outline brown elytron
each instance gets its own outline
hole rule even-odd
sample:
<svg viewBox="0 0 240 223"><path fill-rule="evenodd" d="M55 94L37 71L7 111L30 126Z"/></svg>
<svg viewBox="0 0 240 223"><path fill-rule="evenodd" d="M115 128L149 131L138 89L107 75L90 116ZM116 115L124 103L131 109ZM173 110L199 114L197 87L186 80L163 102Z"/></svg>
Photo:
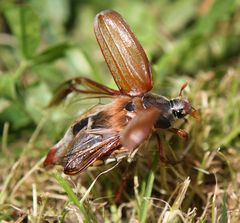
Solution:
<svg viewBox="0 0 240 223"><path fill-rule="evenodd" d="M148 59L142 47L122 17L115 11L108 10L97 14L94 23L94 28L95 34L103 55L111 73L119 89L115 90L87 78L79 77L70 80L62 84L50 105L59 104L66 96L72 92L78 92L84 94L96 94L100 97L108 95L112 98L112 102L105 105L100 105L88 111L73 122L66 132L63 138L54 146L50 150L44 162L44 166L58 164L63 165L65 173L71 175L78 173L86 169L92 165L97 165L114 161L118 161L126 157L131 158L141 144L148 138L151 133L157 129L167 129L175 133L184 138L188 136L184 130L172 128L174 121L184 117L189 114L197 119L198 113L187 100L182 97L182 92L186 85L182 86L179 97L172 99L168 99L162 96L150 93L149 92L152 88L152 74Z"/></svg>
<svg viewBox="0 0 240 223"><path fill-rule="evenodd" d="M138 96L151 90L152 88L152 77L150 65L146 55L142 47L132 32L129 27L123 19L118 13L111 11L106 11L97 15L94 24L94 29L96 37L105 59L114 79L120 90L122 94L133 96Z"/></svg>

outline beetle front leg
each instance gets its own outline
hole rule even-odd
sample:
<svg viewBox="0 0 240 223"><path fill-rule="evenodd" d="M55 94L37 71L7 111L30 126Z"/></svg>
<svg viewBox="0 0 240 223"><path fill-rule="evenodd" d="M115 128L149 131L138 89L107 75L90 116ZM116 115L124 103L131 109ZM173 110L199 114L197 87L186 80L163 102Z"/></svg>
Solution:
<svg viewBox="0 0 240 223"><path fill-rule="evenodd" d="M167 130L173 133L186 140L188 139L188 134L185 130L176 128L171 128Z"/></svg>

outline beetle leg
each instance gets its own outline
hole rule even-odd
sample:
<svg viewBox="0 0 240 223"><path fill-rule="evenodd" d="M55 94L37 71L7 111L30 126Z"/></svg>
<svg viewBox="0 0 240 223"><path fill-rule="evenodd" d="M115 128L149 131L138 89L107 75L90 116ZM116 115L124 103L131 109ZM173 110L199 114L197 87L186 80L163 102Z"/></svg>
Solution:
<svg viewBox="0 0 240 223"><path fill-rule="evenodd" d="M171 128L167 130L173 133L186 140L188 139L188 134L185 130L176 128Z"/></svg>
<svg viewBox="0 0 240 223"><path fill-rule="evenodd" d="M160 156L160 160L165 163L167 162L167 159L166 159L164 150L160 137L157 133L155 133L156 141L157 139L157 144L159 151Z"/></svg>
<svg viewBox="0 0 240 223"><path fill-rule="evenodd" d="M135 165L135 163L133 162L129 163L128 164L128 165L123 174L122 177L120 184L117 189L116 194L114 199L115 203L119 204L120 202L121 204L123 193L125 190L129 180L129 179L133 178L130 176L134 174L133 173L131 170L133 170Z"/></svg>
<svg viewBox="0 0 240 223"><path fill-rule="evenodd" d="M161 140L158 134L156 132L155 136L157 140L157 143L160 155L160 159L163 163L172 165L176 165L180 163L181 161L182 163L182 159L178 160L171 160L166 157L163 146L161 142Z"/></svg>

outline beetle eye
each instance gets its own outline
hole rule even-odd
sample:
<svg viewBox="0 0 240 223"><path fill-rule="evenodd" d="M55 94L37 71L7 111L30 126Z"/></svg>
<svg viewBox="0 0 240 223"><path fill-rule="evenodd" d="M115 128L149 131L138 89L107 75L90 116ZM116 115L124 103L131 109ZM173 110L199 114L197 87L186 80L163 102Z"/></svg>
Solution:
<svg viewBox="0 0 240 223"><path fill-rule="evenodd" d="M133 112L135 110L135 106L133 102L129 102L125 105L125 109L130 112Z"/></svg>
<svg viewBox="0 0 240 223"><path fill-rule="evenodd" d="M184 111L183 113L184 110L182 109L180 109L176 111L176 115L178 119L179 117L179 119L184 117L186 115Z"/></svg>

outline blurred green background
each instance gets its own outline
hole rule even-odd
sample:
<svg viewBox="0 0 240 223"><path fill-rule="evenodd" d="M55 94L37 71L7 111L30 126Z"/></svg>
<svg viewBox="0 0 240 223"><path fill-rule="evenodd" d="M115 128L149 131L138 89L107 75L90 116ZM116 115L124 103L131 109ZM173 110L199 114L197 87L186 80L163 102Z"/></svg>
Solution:
<svg viewBox="0 0 240 223"><path fill-rule="evenodd" d="M191 85L187 92L194 106L201 109L203 118L198 128L189 125L188 129L193 128L193 139L194 156L200 163L204 153L220 147L227 150L225 155L233 153L238 155L240 130L239 125L240 108L239 95L240 78L239 74L240 38L240 0L167 0L130 1L116 0L112 1L82 0L32 0L26 1L0 0L0 137L2 142L0 154L1 182L3 191L0 195L0 205L13 203L15 197L8 201L8 195L13 187L25 174L25 170L35 165L47 152L50 146L56 142L61 137L67 126L79 113L86 109L94 103L87 101L77 101L50 109L46 107L54 94L55 89L65 80L78 76L84 76L105 84L110 87L116 88L102 56L93 31L93 20L95 15L102 10L111 9L118 11L126 20L144 48L152 65L154 76L154 92L174 98L178 93L181 86L187 80ZM8 174L19 159L21 161L22 171L9 176ZM17 205L24 207L27 201L22 198L23 203L17 201Z"/></svg>
<svg viewBox="0 0 240 223"><path fill-rule="evenodd" d="M45 108L52 96L52 92L63 80L80 75L89 77L95 80L110 86L114 85L99 49L93 31L93 21L95 14L104 9L115 9L126 19L143 46L153 65L155 84L156 91L172 97L171 86L166 87L166 79L172 79L174 85L179 87L184 75L195 77L199 71L205 71L213 68L219 72L217 78L221 78L221 69L225 63L229 63L239 56L240 43L239 38L240 33L239 18L237 11L238 1L199 1L195 0L169 1L90 1L44 0L42 1L20 1L14 5L14 1L1 1L1 13L0 64L1 74L0 78L1 114L0 119L1 127L7 120L11 125L10 131L18 135L23 131L33 130L45 113ZM55 123L48 123L45 129L50 136L54 135L56 131L55 126L59 124L62 114L52 114L50 121Z"/></svg>

